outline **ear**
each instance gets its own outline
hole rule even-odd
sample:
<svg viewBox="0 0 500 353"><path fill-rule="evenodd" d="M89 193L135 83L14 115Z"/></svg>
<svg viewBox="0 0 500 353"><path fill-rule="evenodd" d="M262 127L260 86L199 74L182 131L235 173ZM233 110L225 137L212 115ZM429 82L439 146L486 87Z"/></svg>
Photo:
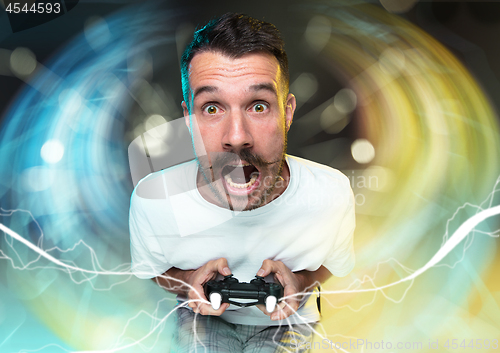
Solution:
<svg viewBox="0 0 500 353"><path fill-rule="evenodd" d="M185 119L185 123L189 131L190 131L190 124L189 111L187 105L185 101L182 101L181 106L183 110L183 115Z"/></svg>
<svg viewBox="0 0 500 353"><path fill-rule="evenodd" d="M285 106L285 117L286 131L288 132L292 123L295 110L296 106L296 100L294 95L290 93L289 93L287 97L286 103Z"/></svg>

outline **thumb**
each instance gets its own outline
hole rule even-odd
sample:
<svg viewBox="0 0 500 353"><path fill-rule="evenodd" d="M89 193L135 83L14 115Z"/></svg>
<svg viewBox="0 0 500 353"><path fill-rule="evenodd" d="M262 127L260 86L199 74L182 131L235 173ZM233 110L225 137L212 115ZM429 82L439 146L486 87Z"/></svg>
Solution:
<svg viewBox="0 0 500 353"><path fill-rule="evenodd" d="M217 271L221 274L225 276L231 275L232 272L231 271L228 266L227 259L225 258L221 258L217 260Z"/></svg>
<svg viewBox="0 0 500 353"><path fill-rule="evenodd" d="M267 259L265 260L264 260L261 267L257 273L257 276L264 277L265 277L271 273L272 272L273 272L274 265L274 261Z"/></svg>

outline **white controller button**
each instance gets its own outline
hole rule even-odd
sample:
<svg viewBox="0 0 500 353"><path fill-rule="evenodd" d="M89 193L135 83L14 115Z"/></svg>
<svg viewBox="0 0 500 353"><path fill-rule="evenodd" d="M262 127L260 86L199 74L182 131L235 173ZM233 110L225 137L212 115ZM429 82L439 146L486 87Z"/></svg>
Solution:
<svg viewBox="0 0 500 353"><path fill-rule="evenodd" d="M210 295L210 300L212 307L214 310L218 310L219 309L221 305L222 297L220 293L216 292L212 292Z"/></svg>
<svg viewBox="0 0 500 353"><path fill-rule="evenodd" d="M270 313L274 311L277 302L277 298L273 296L268 296L265 301L266 305L266 309L268 313Z"/></svg>

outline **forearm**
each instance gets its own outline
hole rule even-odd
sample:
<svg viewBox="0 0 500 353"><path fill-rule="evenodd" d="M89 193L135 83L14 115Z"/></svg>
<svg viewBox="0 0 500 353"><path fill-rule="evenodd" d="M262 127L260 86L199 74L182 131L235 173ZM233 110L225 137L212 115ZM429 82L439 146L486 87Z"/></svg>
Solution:
<svg viewBox="0 0 500 353"><path fill-rule="evenodd" d="M299 292L306 291L310 291L316 282L320 284L323 283L332 276L332 275L328 269L322 265L316 271L311 271L305 270L294 272L298 279L299 283Z"/></svg>
<svg viewBox="0 0 500 353"><path fill-rule="evenodd" d="M187 297L187 293L191 290L187 284L190 283L190 277L194 270L183 270L173 267L172 267L162 275L151 279L154 281L160 286L164 289L170 292L175 294L179 294Z"/></svg>

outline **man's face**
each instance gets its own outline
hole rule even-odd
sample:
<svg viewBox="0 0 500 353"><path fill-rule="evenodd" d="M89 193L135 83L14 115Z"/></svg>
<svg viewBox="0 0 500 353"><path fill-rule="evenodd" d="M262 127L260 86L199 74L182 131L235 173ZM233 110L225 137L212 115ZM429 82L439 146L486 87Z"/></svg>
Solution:
<svg viewBox="0 0 500 353"><path fill-rule="evenodd" d="M198 187L203 197L214 204L229 207L235 210L249 210L263 205L279 195L285 190L290 172L284 161L286 145L286 134L292 121L296 98L290 94L285 98L278 61L272 55L261 53L251 53L238 58L231 58L215 52L202 52L195 55L191 61L189 79L191 91L191 111L192 119L189 123L189 113L185 102L182 103L187 123L195 137L196 151L200 165ZM202 147L197 139L198 130L202 141ZM287 182L277 183L281 175ZM206 183L211 187L207 193ZM204 147L206 154L201 151Z"/></svg>

